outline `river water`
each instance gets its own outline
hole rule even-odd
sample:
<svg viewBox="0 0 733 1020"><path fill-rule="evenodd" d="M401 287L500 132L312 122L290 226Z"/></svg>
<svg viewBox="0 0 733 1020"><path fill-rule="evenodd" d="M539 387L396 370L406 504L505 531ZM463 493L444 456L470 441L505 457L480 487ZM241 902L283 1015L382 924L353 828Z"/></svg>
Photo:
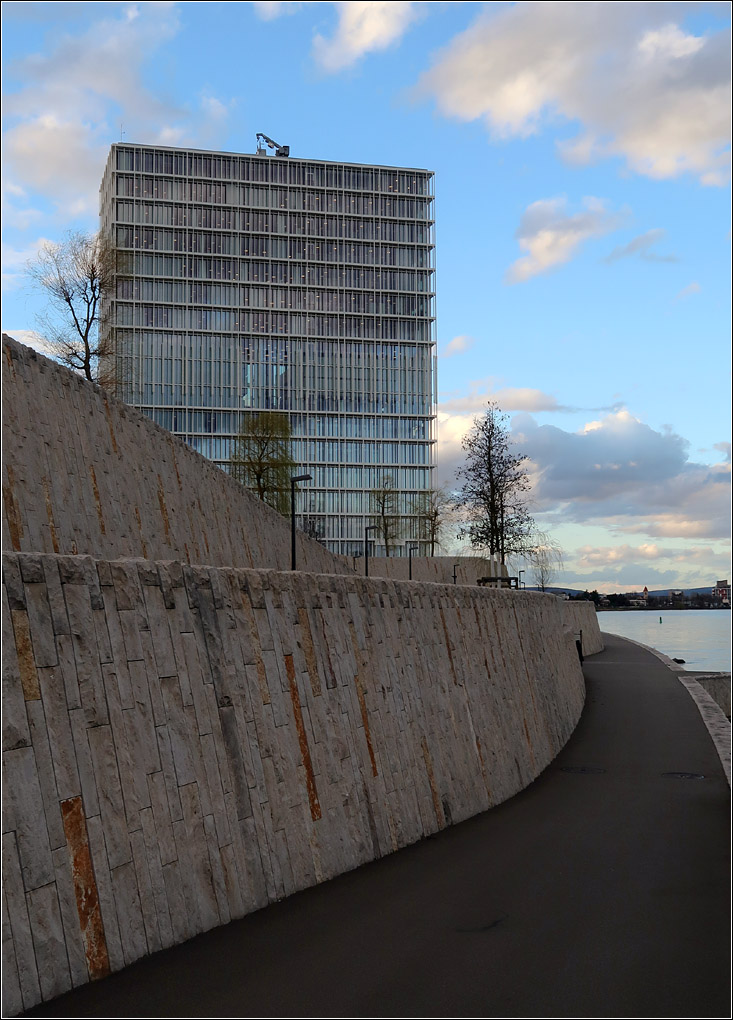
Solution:
<svg viewBox="0 0 733 1020"><path fill-rule="evenodd" d="M672 658L681 658L685 660L685 670L731 671L731 612L724 610L644 610L640 611L605 611L598 614L600 630L637 641L655 648Z"/></svg>

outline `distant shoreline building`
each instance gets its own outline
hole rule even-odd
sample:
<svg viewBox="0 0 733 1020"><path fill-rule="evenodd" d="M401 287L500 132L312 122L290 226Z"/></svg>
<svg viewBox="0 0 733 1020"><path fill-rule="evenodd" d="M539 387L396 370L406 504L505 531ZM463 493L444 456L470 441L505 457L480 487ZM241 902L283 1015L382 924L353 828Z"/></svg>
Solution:
<svg viewBox="0 0 733 1020"><path fill-rule="evenodd" d="M299 499L298 513L315 523L329 551L352 556L364 553L364 527L371 519L370 492L391 481L397 491L403 542L419 544L423 556L430 548L420 511L433 487L435 398L434 174L428 170L290 158L284 146L275 155L227 153L120 143L111 148L100 191L100 228L119 249L116 288L103 313L115 331L118 395L224 468L245 415L264 409L288 413L294 439L293 454L299 470L313 475Z"/></svg>

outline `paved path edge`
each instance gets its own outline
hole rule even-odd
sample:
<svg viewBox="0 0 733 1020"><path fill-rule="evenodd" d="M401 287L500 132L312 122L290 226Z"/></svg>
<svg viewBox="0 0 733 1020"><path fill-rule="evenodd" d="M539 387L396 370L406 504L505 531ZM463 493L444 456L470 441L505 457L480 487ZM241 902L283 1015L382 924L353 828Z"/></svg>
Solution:
<svg viewBox="0 0 733 1020"><path fill-rule="evenodd" d="M622 639L643 648L652 653L674 673L693 699L714 744L729 785L732 786L731 733L731 724L720 707L698 682L690 677L681 675L686 673L683 667L664 653L653 647L623 636Z"/></svg>

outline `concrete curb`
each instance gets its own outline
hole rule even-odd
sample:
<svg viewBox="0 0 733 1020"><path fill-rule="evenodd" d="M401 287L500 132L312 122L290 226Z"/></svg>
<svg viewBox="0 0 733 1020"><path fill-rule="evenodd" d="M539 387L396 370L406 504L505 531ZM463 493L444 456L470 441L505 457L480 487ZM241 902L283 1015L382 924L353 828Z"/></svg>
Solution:
<svg viewBox="0 0 733 1020"><path fill-rule="evenodd" d="M623 637L622 639L645 649L653 654L673 672L677 674L677 678L686 689L695 702L716 749L729 785L732 786L731 735L731 724L720 707L696 680L679 674L686 674L684 667L675 662L671 658L655 648L629 638Z"/></svg>

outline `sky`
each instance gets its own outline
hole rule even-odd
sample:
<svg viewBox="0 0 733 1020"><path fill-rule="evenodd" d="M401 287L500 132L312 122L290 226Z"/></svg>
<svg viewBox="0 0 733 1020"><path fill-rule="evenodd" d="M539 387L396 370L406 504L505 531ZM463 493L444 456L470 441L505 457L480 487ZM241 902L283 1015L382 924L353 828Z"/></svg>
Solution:
<svg viewBox="0 0 733 1020"><path fill-rule="evenodd" d="M463 437L490 400L498 402L531 477L531 513L563 548L563 568L554 583L603 592L707 586L730 576L730 6L726 3L474 3L470 2L46 3L5 2L3 9L3 331L29 342L41 305L24 280L23 266L45 241L58 241L67 230L97 228L98 189L110 143L124 140L253 153L257 131L290 146L291 156L429 168L436 173L439 480L454 487Z"/></svg>

